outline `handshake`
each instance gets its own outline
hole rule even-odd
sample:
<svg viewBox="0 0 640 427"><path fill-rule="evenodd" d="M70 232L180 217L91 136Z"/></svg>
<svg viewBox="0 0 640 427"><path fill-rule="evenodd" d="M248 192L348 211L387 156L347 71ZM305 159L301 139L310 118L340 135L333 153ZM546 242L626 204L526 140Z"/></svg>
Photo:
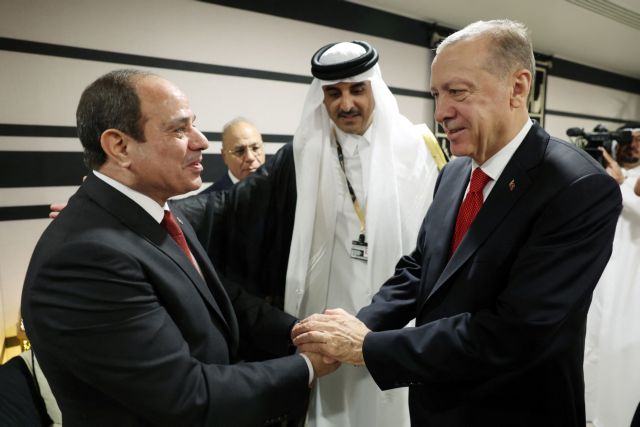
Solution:
<svg viewBox="0 0 640 427"><path fill-rule="evenodd" d="M309 357L314 369L315 376L320 377L331 373L337 369L341 363L347 363L356 366L365 366L362 350L364 338L370 331L360 320L341 309L327 309L324 314L314 314L302 320L293 327L291 334L292 341L298 347L299 351Z"/></svg>

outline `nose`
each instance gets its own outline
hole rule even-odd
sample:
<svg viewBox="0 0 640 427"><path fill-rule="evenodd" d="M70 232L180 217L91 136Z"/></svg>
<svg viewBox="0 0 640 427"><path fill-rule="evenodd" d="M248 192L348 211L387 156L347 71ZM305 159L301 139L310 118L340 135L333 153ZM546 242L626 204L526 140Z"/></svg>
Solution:
<svg viewBox="0 0 640 427"><path fill-rule="evenodd" d="M446 120L451 118L456 114L450 103L449 103L443 98L445 97L439 96L435 103L434 117L437 122L442 124Z"/></svg>
<svg viewBox="0 0 640 427"><path fill-rule="evenodd" d="M192 132L189 139L189 149L193 151L201 151L205 150L209 147L209 143L207 139L198 128L192 128Z"/></svg>
<svg viewBox="0 0 640 427"><path fill-rule="evenodd" d="M343 112L350 111L354 106L353 97L349 94L343 94L340 99L340 107L341 111L345 111Z"/></svg>

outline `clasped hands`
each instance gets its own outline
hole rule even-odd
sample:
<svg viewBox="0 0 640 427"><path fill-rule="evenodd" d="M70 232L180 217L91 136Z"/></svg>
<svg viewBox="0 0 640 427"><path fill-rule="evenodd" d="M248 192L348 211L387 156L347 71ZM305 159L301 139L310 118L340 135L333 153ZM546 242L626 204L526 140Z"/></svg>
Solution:
<svg viewBox="0 0 640 427"><path fill-rule="evenodd" d="M354 316L341 309L327 309L324 314L314 314L302 320L292 328L292 340L301 353L316 353L322 355L324 364L346 363L356 366L363 366L364 362L362 350L364 338L370 331L364 324Z"/></svg>

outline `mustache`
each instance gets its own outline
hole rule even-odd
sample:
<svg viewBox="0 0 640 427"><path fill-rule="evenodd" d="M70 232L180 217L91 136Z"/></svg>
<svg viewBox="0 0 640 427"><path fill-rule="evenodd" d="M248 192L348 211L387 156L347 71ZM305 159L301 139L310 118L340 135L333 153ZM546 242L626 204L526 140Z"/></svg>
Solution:
<svg viewBox="0 0 640 427"><path fill-rule="evenodd" d="M201 163L202 163L203 158L201 154L199 155L190 157L186 159L186 164L191 164L196 162Z"/></svg>
<svg viewBox="0 0 640 427"><path fill-rule="evenodd" d="M360 114L360 111L356 108L351 108L350 110L346 111L341 111L338 113L338 117L342 118Z"/></svg>

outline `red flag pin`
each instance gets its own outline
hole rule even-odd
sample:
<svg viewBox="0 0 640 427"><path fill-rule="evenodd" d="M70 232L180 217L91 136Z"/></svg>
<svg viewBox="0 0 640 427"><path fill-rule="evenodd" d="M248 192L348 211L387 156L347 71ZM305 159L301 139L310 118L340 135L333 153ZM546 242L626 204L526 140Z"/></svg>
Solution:
<svg viewBox="0 0 640 427"><path fill-rule="evenodd" d="M516 184L514 179L513 179L509 182L508 187L509 185L509 190L512 191L515 189Z"/></svg>

